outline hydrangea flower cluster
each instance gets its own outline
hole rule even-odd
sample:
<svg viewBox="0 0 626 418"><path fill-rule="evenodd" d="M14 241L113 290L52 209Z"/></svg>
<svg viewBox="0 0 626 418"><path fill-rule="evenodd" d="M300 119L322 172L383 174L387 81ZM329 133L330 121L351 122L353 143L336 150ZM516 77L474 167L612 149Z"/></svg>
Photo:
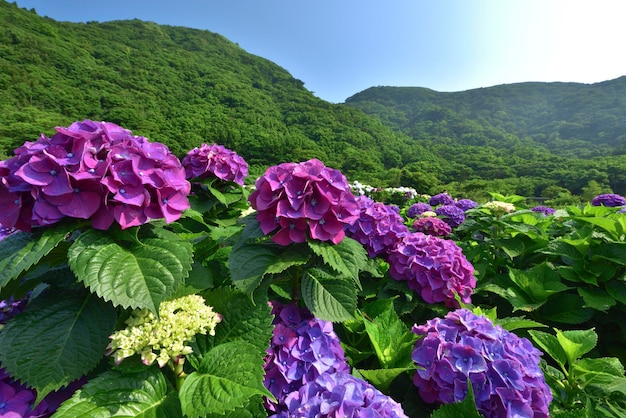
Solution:
<svg viewBox="0 0 626 418"><path fill-rule="evenodd" d="M436 208L435 213L442 218L444 222L445 222L453 228L457 227L462 224L465 220L465 214L463 210L455 205L444 204Z"/></svg>
<svg viewBox="0 0 626 418"><path fill-rule="evenodd" d="M182 161L182 164L185 169L186 179L199 178L201 179L213 176L225 181L231 181L244 186L244 180L248 175L248 164L243 158L233 151L226 148L224 146L213 143L212 145L204 144L189 151Z"/></svg>
<svg viewBox="0 0 626 418"><path fill-rule="evenodd" d="M308 418L325 417L332 418L355 417L374 417L403 418L407 417L400 404L382 393L369 383L346 372L339 371L334 373L323 373L316 379L303 385L300 389L289 394L284 401L288 410L274 416L281 417L297 417Z"/></svg>
<svg viewBox="0 0 626 418"><path fill-rule="evenodd" d="M460 199L454 202L455 206L459 207L460 208L465 212L478 206L478 203L470 199Z"/></svg>
<svg viewBox="0 0 626 418"><path fill-rule="evenodd" d="M42 416L47 410L48 406L45 400L39 403L36 408L33 408L36 395L35 391L28 388L16 382L8 375L4 369L0 369L0 417L5 417L26 418Z"/></svg>
<svg viewBox="0 0 626 418"><path fill-rule="evenodd" d="M419 293L423 300L429 303L444 302L447 307L459 307L455 298L457 294L463 303L470 303L473 290L476 285L473 266L466 258L455 242L419 232L414 232L400 238L395 248L390 252L388 260L390 266L389 273L393 279L406 281L409 288Z"/></svg>
<svg viewBox="0 0 626 418"><path fill-rule="evenodd" d="M602 206L613 207L626 206L626 199L620 195L616 194L601 194L594 197L591 202L591 206Z"/></svg>
<svg viewBox="0 0 626 418"><path fill-rule="evenodd" d="M293 302L285 305L274 301L270 303L275 317L273 335L265 360L264 368L266 372L264 382L267 389L276 397L277 403L266 400L266 408L276 414L287 411L285 401L287 396L292 392L296 392L305 384L313 381L323 373L333 373L339 371L348 372L349 368L345 359L345 355L338 338L334 331L332 322L324 321L315 317L305 308L300 308Z"/></svg>
<svg viewBox="0 0 626 418"><path fill-rule="evenodd" d="M152 219L164 218L168 223L178 219L183 211L189 207L187 196L191 190L180 161L162 144L148 141L145 137L132 136L131 132L112 123L85 120L71 124L68 128L56 127L57 133L49 138L43 135L36 142L27 142L14 151L15 156L0 162L0 223L5 227L30 231L31 227L53 224L65 217L91 219L95 229L107 229L115 220L123 228L140 225Z"/></svg>
<svg viewBox="0 0 626 418"><path fill-rule="evenodd" d="M418 202L413 204L408 208L406 215L410 218L415 218L420 215L427 211L433 211L433 209L429 204L422 202Z"/></svg>
<svg viewBox="0 0 626 418"><path fill-rule="evenodd" d="M554 215L555 211L555 209L541 205L539 205L529 209L534 212L541 213L546 216Z"/></svg>
<svg viewBox="0 0 626 418"><path fill-rule="evenodd" d="M371 258L386 255L395 244L398 238L403 235L410 232L403 222L403 218L390 206L379 202L375 202L366 196L363 195L356 198L360 211L359 219L352 225L347 227L346 232L347 236L354 239L362 244Z"/></svg>
<svg viewBox="0 0 626 418"><path fill-rule="evenodd" d="M419 391L420 396L427 402L451 403L463 400L467 393L467 378L471 381L478 411L485 417L534 417L549 418L548 407L552 399L552 393L539 366L541 353L529 341L492 324L486 317L477 315L466 309L457 309L444 317L430 320L424 325L413 325L412 332L423 337L416 342L412 358L419 367L414 376L413 380Z"/></svg>
<svg viewBox="0 0 626 418"><path fill-rule="evenodd" d="M7 323L9 319L18 314L22 312L25 308L27 304L28 300L28 296L20 299L15 299L12 295L6 300L0 300L0 330Z"/></svg>
<svg viewBox="0 0 626 418"><path fill-rule="evenodd" d="M355 197L352 193L345 177L340 171L326 167L322 162L315 158L301 163L285 163L268 168L264 175L256 179L256 189L249 197L250 204L257 212L257 219L260 223L260 228L266 235L278 230L271 239L282 246L306 241L307 237L336 244L342 241L345 235L345 227L354 223L359 217L360 210Z"/></svg>
<svg viewBox="0 0 626 418"><path fill-rule="evenodd" d="M482 207L486 208L495 216L501 216L505 214L510 213L516 210L515 206L510 203L498 201L491 201L482 205Z"/></svg>
<svg viewBox="0 0 626 418"><path fill-rule="evenodd" d="M414 221L412 227L415 232L421 232L428 235L432 235L442 237L449 235L451 232L451 226L443 220L435 217L423 217Z"/></svg>
<svg viewBox="0 0 626 418"><path fill-rule="evenodd" d="M194 339L195 334L214 335L216 326L222 319L221 315L214 312L212 307L205 305L204 299L199 295L192 294L169 301L161 302L159 309L159 319L147 309L143 309L136 311L126 320L127 328L115 332L110 338L111 340L107 348L107 355L112 355L117 365L124 359L140 353L143 364L150 365L156 360L160 368L171 362L175 362L179 357L192 353L192 348L184 344Z"/></svg>
<svg viewBox="0 0 626 418"><path fill-rule="evenodd" d="M429 205L433 206L444 205L454 205L455 201L454 200L448 193L444 192L433 196L429 199Z"/></svg>

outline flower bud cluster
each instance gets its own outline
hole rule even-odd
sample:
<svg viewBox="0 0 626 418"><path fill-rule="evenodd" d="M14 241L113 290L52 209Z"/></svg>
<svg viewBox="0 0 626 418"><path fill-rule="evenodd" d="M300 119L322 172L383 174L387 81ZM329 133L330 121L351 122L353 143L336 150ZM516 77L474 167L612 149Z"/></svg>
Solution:
<svg viewBox="0 0 626 418"><path fill-rule="evenodd" d="M379 202L375 202L366 196L362 195L357 197L357 201L359 205L360 211L359 219L352 225L347 227L346 232L347 236L354 239L363 245L371 258L386 255L395 244L399 237L409 233L408 228L404 225L402 217L391 207Z"/></svg>
<svg viewBox="0 0 626 418"><path fill-rule="evenodd" d="M516 210L515 206L510 203L498 201L491 201L482 205L482 207L487 209L495 216L501 216L505 214L510 213Z"/></svg>
<svg viewBox="0 0 626 418"><path fill-rule="evenodd" d="M175 361L178 357L192 353L191 347L185 344L193 339L196 334L214 335L216 326L222 319L221 315L214 312L212 307L205 305L204 298L198 295L188 295L169 301L165 301L160 304L158 320L153 313L146 309L137 310L126 320L127 328L117 331L110 337L111 341L107 348L107 354L112 355L117 365L124 359L139 353L143 364L150 365L156 360L160 368L164 367L170 360Z"/></svg>
<svg viewBox="0 0 626 418"><path fill-rule="evenodd" d="M199 178L201 179L213 176L225 181L231 181L244 186L244 180L248 175L248 164L243 158L233 151L226 148L224 146L213 143L212 145L204 144L189 151L182 161L182 164L185 169L186 179Z"/></svg>
<svg viewBox="0 0 626 418"><path fill-rule="evenodd" d="M393 400L365 381L345 372L338 371L334 373L323 373L316 379L303 385L300 389L289 394L285 400L287 411L276 416L285 417L297 417L308 418L325 417L332 418L355 417L374 417L407 418L400 404Z"/></svg>
<svg viewBox="0 0 626 418"><path fill-rule="evenodd" d="M446 306L451 307L459 306L455 298L457 294L463 303L470 303L473 290L476 285L473 266L465 257L461 249L455 242L419 232L415 232L401 237L389 255L388 260L390 268L389 273L393 279L406 281L409 288L417 292L423 300L429 303L444 302Z"/></svg>
<svg viewBox="0 0 626 418"><path fill-rule="evenodd" d="M115 220L122 228L140 225L152 219L164 218L168 223L178 219L183 211L189 207L187 196L191 190L180 161L162 144L148 141L145 137L132 136L131 132L112 123L85 120L71 124L68 128L56 127L57 133L50 138L43 135L35 142L27 142L15 150L15 156L0 162L0 223L5 227L30 231L31 227L53 224L65 217L91 219L93 228L107 230Z"/></svg>
<svg viewBox="0 0 626 418"><path fill-rule="evenodd" d="M477 315L466 309L457 309L444 317L430 320L424 325L413 325L412 332L423 337L416 342L412 357L418 368L413 379L421 397L427 402L452 403L463 400L467 396L468 378L471 382L477 409L484 417L549 417L548 408L552 395L539 366L541 352L534 347L529 341L492 324L486 317Z"/></svg>
<svg viewBox="0 0 626 418"><path fill-rule="evenodd" d="M359 215L359 208L345 177L340 171L328 168L320 160L313 159L300 163L286 163L270 167L256 182L256 189L249 197L250 204L257 212L257 219L264 234L269 234L277 230L271 240L281 245L305 242L308 237L322 241L330 241L337 245L345 236L344 227L355 222Z"/></svg>

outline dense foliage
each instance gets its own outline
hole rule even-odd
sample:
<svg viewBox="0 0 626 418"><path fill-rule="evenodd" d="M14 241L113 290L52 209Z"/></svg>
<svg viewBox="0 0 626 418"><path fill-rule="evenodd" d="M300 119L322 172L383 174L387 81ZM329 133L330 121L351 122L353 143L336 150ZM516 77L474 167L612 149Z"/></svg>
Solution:
<svg viewBox="0 0 626 418"><path fill-rule="evenodd" d="M258 175L269 165L316 158L350 176L381 186L411 186L425 193L447 192L483 201L489 198L487 191L546 198L559 205L583 202L602 192L626 193L626 170L623 114L625 79L595 85L530 83L495 87L456 93L441 93L419 88L371 88L352 97L343 105L333 105L318 98L285 70L263 58L251 55L220 35L208 31L162 25L136 20L129 21L73 23L58 22L1 0L0 5L0 155L9 156L14 148L55 126L66 126L78 119L108 120L165 144L178 156L202 143L217 142L238 151L250 165L251 174Z"/></svg>

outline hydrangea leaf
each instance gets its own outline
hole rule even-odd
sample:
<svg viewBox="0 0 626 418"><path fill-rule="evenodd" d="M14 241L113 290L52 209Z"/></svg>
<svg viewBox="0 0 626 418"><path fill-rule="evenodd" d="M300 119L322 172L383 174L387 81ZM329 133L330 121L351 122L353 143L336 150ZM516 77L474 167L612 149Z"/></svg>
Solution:
<svg viewBox="0 0 626 418"><path fill-rule="evenodd" d="M116 416L144 418L159 418L163 417L176 418L183 416L176 392L168 392L168 386L165 378L158 368L153 367L138 373L130 373L124 374L118 371L108 371L89 381L68 400L63 403L55 413L55 418L96 417L111 417Z"/></svg>
<svg viewBox="0 0 626 418"><path fill-rule="evenodd" d="M529 330L528 332L537 346L556 361L561 368L561 369L565 370L565 366L568 360L568 356L556 337L546 332L535 330Z"/></svg>
<svg viewBox="0 0 626 418"><path fill-rule="evenodd" d="M272 397L271 393L263 386L263 357L258 355L257 347L243 341L235 341L216 346L205 355L198 369L187 376L179 392L183 413L187 416L203 416L209 414L223 414L245 405L251 397L258 395Z"/></svg>
<svg viewBox="0 0 626 418"><path fill-rule="evenodd" d="M263 357L269 345L273 330L271 310L266 301L258 301L254 303L249 296L235 289L227 288L221 288L201 293L205 300L206 304L213 307L215 312L222 313L222 320L215 330L215 336L196 335L195 341L191 343L194 352L186 357L195 368L199 368L199 364L205 354L214 346L233 341L244 341L255 346L259 356Z"/></svg>
<svg viewBox="0 0 626 418"><path fill-rule="evenodd" d="M596 345L598 341L598 336L593 329L583 330L571 330L561 331L555 328L556 334L556 338L565 352L570 363L573 364L575 360L591 351Z"/></svg>
<svg viewBox="0 0 626 418"><path fill-rule="evenodd" d="M354 279L356 284L359 284L358 276L360 271L366 268L368 259L367 252L360 243L353 239L345 237L340 243L335 245L325 242L309 240L308 243L313 252L322 258L327 265L337 272L341 274Z"/></svg>
<svg viewBox="0 0 626 418"><path fill-rule="evenodd" d="M313 268L307 271L302 278L301 289L302 297L306 305L314 316L321 319L329 321L338 322L353 319L356 308L356 290L351 280L340 276L333 276L320 269Z"/></svg>
<svg viewBox="0 0 626 418"><path fill-rule="evenodd" d="M243 245L234 246L230 252L228 262L232 280L236 287L246 293L251 293L257 288L266 272L278 259L275 248L271 246L262 244L241 244Z"/></svg>
<svg viewBox="0 0 626 418"><path fill-rule="evenodd" d="M90 230L79 236L69 251L69 265L80 281L105 300L111 300L115 306L138 308L146 308L158 315L159 304L164 300L168 299L184 281L191 268L192 260L192 250L190 245L186 242L156 238L148 238L141 241L123 241L124 246L111 238L103 231Z"/></svg>
<svg viewBox="0 0 626 418"><path fill-rule="evenodd" d="M62 223L51 227L45 228L41 234L35 234L20 232L9 235L0 241L0 288L4 287L11 280L17 278L20 274L39 262L42 258L55 248L74 229L74 225Z"/></svg>
<svg viewBox="0 0 626 418"><path fill-rule="evenodd" d="M61 294L50 289L32 300L23 313L11 319L0 334L0 361L10 374L37 390L39 399L86 374L102 359L116 320L115 310L112 306L84 290L78 291L64 290Z"/></svg>
<svg viewBox="0 0 626 418"><path fill-rule="evenodd" d="M362 369L358 370L361 375L368 381L378 389L383 392L387 392L393 380L394 380L401 374L415 369L412 367L410 368L401 368L379 369L366 370Z"/></svg>
<svg viewBox="0 0 626 418"><path fill-rule="evenodd" d="M460 417L469 418L481 418L482 416L477 410L473 392L471 389L471 383L468 378L468 385L469 387L468 394L463 401L445 404L440 407L431 414L429 418L456 418Z"/></svg>

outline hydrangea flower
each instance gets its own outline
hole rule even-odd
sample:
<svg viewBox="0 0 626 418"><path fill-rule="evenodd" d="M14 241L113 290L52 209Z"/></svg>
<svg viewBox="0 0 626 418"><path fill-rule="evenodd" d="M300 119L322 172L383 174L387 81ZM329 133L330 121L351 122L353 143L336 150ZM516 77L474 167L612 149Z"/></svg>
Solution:
<svg viewBox="0 0 626 418"><path fill-rule="evenodd" d="M408 208L407 213L406 213L409 218L415 218L423 213L427 211L433 211L433 209L429 204L422 202L418 202L413 204Z"/></svg>
<svg viewBox="0 0 626 418"><path fill-rule="evenodd" d="M435 211L431 211L427 210L427 211L421 213L420 217L436 217L437 215Z"/></svg>
<svg viewBox="0 0 626 418"><path fill-rule="evenodd" d="M416 232L400 237L398 243L390 253L388 259L390 276L394 279L406 281L409 288L417 292L423 300L429 303L443 302L447 307L455 307L459 306L454 296L458 295L463 303L470 303L473 290L476 285L473 266L463 254L461 249L452 241L419 232Z"/></svg>
<svg viewBox="0 0 626 418"><path fill-rule="evenodd" d="M184 344L193 339L196 334L215 335L215 327L222 319L221 315L213 311L212 307L205 305L204 300L200 295L193 294L169 301L161 302L159 309L159 319L147 309L142 309L134 312L126 321L128 327L115 332L110 338L111 340L107 348L107 354L112 355L117 365L124 359L140 353L143 364L150 365L156 360L160 368L171 362L175 362L180 357L192 352L191 347Z"/></svg>
<svg viewBox="0 0 626 418"><path fill-rule="evenodd" d="M345 177L340 171L328 168L320 160L313 159L300 163L286 163L270 167L256 182L256 189L249 197L250 204L257 212L257 219L264 234L269 234L277 230L271 239L282 246L295 242L305 242L308 237L337 244L343 240L346 226L352 224L358 219L360 210L355 197L352 193Z"/></svg>
<svg viewBox="0 0 626 418"><path fill-rule="evenodd" d="M467 394L467 379L471 381L477 409L484 417L534 417L549 418L548 407L552 399L552 393L539 366L541 353L526 338L521 338L499 326L495 326L486 317L477 315L466 309L457 309L444 317L430 320L424 325L413 325L412 332L423 337L416 342L412 358L419 368L414 375L413 382L418 388L420 396L427 402L451 403L463 400Z"/></svg>
<svg viewBox="0 0 626 418"><path fill-rule="evenodd" d="M234 182L244 186L244 180L248 175L248 164L243 158L233 151L222 146L214 143L210 145L204 144L189 151L182 161L182 164L185 169L186 179L199 178L206 178L211 176L215 176L221 180Z"/></svg>
<svg viewBox="0 0 626 418"><path fill-rule="evenodd" d="M365 381L343 371L332 373L323 373L313 381L308 382L297 390L289 394L284 401L288 409L272 417L294 417L311 418L324 417L333 418L356 417L374 417L407 418L400 404L382 393L373 386Z"/></svg>
<svg viewBox="0 0 626 418"><path fill-rule="evenodd" d="M277 404L266 398L266 409L275 413L281 413L287 410L285 402L287 395L297 390L305 384L313 381L323 373L333 373L339 371L349 372L349 368L345 359L345 355L338 338L334 331L332 322L325 321L313 317L307 308L300 308L293 302L286 305L274 301L270 303L275 317L273 335L267 354L264 367L265 371L264 385L276 398Z"/></svg>
<svg viewBox="0 0 626 418"><path fill-rule="evenodd" d="M403 224L403 219L392 207L379 202L375 202L371 199L363 195L356 198L360 211L359 219L352 225L346 228L346 235L361 243L372 258L386 255L396 242L399 236L409 233L408 228Z"/></svg>
<svg viewBox="0 0 626 418"><path fill-rule="evenodd" d="M32 391L22 386L11 382L8 378L0 380L0 417L15 418L19 418L30 417L39 415L40 414L34 415L32 409L35 399L35 393Z"/></svg>
<svg viewBox="0 0 626 418"><path fill-rule="evenodd" d="M455 201L454 200L450 195L445 192L432 196L429 200L428 204L432 206L445 205L454 205Z"/></svg>
<svg viewBox="0 0 626 418"><path fill-rule="evenodd" d="M462 224L465 220L465 214L463 210L457 206L453 205L444 204L436 208L435 213L439 216L441 216L444 222L445 222L453 228L457 227Z"/></svg>
<svg viewBox="0 0 626 418"><path fill-rule="evenodd" d="M456 206L460 208L465 212L470 209L474 208L478 206L478 203L470 199L459 199L453 204Z"/></svg>
<svg viewBox="0 0 626 418"><path fill-rule="evenodd" d="M495 216L500 216L515 211L515 206L510 203L498 201L489 201L481 206L487 209Z"/></svg>
<svg viewBox="0 0 626 418"><path fill-rule="evenodd" d="M449 235L451 232L451 227L445 222L441 219L434 217L426 217L424 218L420 218L414 221L412 227L415 232L421 232L428 235L432 235L442 237Z"/></svg>
<svg viewBox="0 0 626 418"><path fill-rule="evenodd" d="M555 209L541 205L539 205L532 208L531 207L531 211L539 213L541 213L546 216L549 216L554 214L555 213Z"/></svg>
<svg viewBox="0 0 626 418"><path fill-rule="evenodd" d="M613 207L626 206L626 198L616 194L600 194L592 199L591 205L596 206L602 206Z"/></svg>
<svg viewBox="0 0 626 418"><path fill-rule="evenodd" d="M27 304L29 296L19 299L15 299L12 295L6 300L0 300L0 330L2 329L2 325L6 324L9 319L18 314L22 312L25 308Z"/></svg>
<svg viewBox="0 0 626 418"><path fill-rule="evenodd" d="M56 134L49 138L43 135L36 142L26 142L14 151L15 156L0 162L0 223L5 227L30 231L32 227L53 224L65 217L91 219L93 228L107 230L115 220L122 228L140 225L152 219L164 218L168 223L178 219L183 211L189 207L187 196L191 190L180 161L162 143L150 142L145 138L131 135L130 131L112 123L85 120L71 124L68 128L56 127Z"/></svg>

